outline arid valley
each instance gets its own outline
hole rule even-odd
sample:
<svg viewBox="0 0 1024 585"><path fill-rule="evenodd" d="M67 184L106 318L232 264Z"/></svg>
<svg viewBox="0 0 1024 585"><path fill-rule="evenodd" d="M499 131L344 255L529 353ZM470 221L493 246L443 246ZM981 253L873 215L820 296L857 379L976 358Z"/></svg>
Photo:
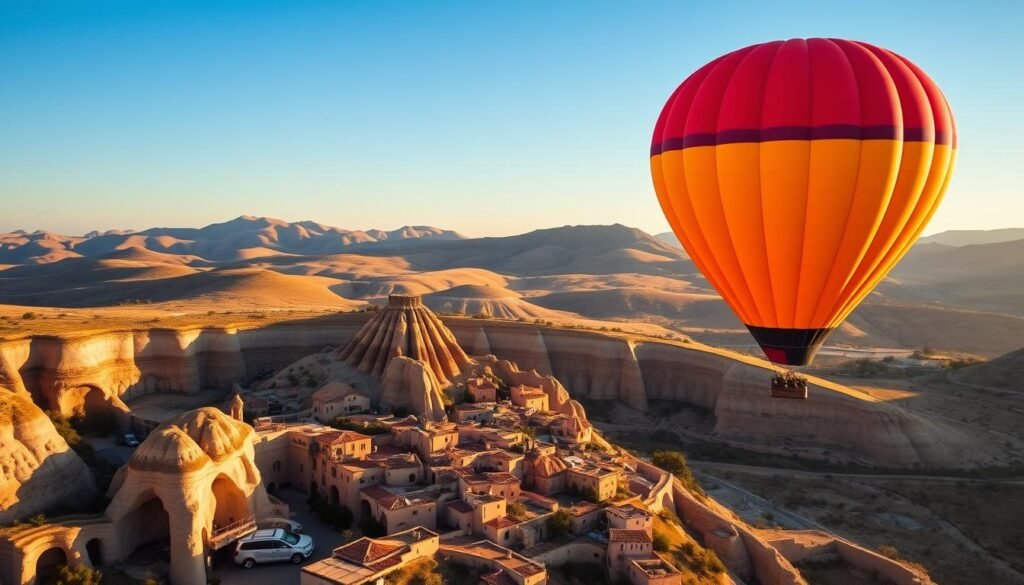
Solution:
<svg viewBox="0 0 1024 585"><path fill-rule="evenodd" d="M338 384L373 404L340 428L391 429L372 439L384 469L418 449L423 478L387 490L421 494L426 477L467 468L451 460L478 449L476 475L458 475L460 486L477 481L485 451L521 430L535 437L594 428L594 439L573 439L564 445L598 445L574 456L527 448L525 473L508 469L534 498L511 525L515 553L546 560L552 582L577 582L556 570L555 554L531 541L530 519L550 513L546 466L622 466L617 500L656 510L654 535L671 533L722 559L724 572L702 571L697 557L679 552L677 568L690 583L927 583L1018 583L1024 580L1024 429L1020 399L1024 354L1024 231L944 233L922 240L868 301L835 333L810 369L807 401L770 398L767 383L774 370L671 236L654 236L623 226L568 226L507 237L473 239L431 226L367 232L259 217L243 217L198 229L163 228L73 236L18 232L0 235L0 381L4 393L2 490L6 543L0 543L1 580L17 583L49 562L47 546L87 558L93 553L59 527L93 525L107 556L127 568L132 551L106 541L104 521L123 531L130 521L128 488L150 482L172 446L149 444L174 425L193 435L217 466L235 465L212 437L237 433L230 420L181 418L198 407L225 408L240 396L245 421L256 426L255 464L264 480L243 489L261 514L282 504L263 487L307 490L300 466L283 472L270 454L279 436L320 437L304 420ZM484 378L513 393L491 438L474 440L472 394ZM143 440L134 455L85 427L81 444L70 449L54 428L63 422L107 420L111 415ZM461 525L442 489L431 494L439 519L422 525L441 534L439 560L463 556L480 537L446 534ZM692 484L669 484L667 507L650 456L676 450L688 456ZM409 443L407 414L428 438L457 428L459 448L442 463L439 451ZM389 317L422 320L420 340L387 321ZM196 575L171 553L170 576L187 583ZM212 574L229 584L238 570L216 558ZM333 501L356 511L361 496L334 490ZM575 546L597 546L584 527L572 529ZM124 582L142 582L145 572L125 569ZM31 540L38 556L15 561Z"/></svg>

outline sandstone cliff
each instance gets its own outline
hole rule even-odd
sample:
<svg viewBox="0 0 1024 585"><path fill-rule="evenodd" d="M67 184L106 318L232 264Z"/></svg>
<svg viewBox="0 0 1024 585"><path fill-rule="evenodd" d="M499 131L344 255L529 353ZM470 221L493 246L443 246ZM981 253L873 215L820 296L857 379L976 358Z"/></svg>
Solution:
<svg viewBox="0 0 1024 585"><path fill-rule="evenodd" d="M90 503L95 494L95 483L92 474L80 458L57 433L48 417L24 395L0 388L0 524L6 524L56 508Z"/></svg>
<svg viewBox="0 0 1024 585"><path fill-rule="evenodd" d="M616 399L644 412L654 400L680 401L710 410L716 436L749 448L769 448L787 438L795 445L872 466L967 467L992 463L997 453L971 436L969 430L948 419L928 419L893 404L823 380L812 379L810 400L799 401L768 398L767 385L772 370L761 360L698 345L630 339L588 331L570 330L506 321L446 317L443 322L469 355L493 354L516 364L526 374L540 376L532 383L548 389L552 404L563 404L565 397L559 389L545 386L544 376L554 376L572 396L593 399ZM107 395L125 398L159 389L184 392L249 380L267 368L277 369L326 347L346 343L375 313L340 315L332 320L245 330L146 331L102 333L73 339L41 338L0 342L0 372L31 391L37 404L60 408L63 396L79 396L81 386L94 386Z"/></svg>
<svg viewBox="0 0 1024 585"><path fill-rule="evenodd" d="M968 431L949 422L932 420L838 384L812 377L808 401L769 398L768 383L774 370L762 360L699 345L634 340L599 333L479 319L446 318L446 324L470 355L484 351L514 360L521 369L534 369L540 375L554 375L572 395L597 400L616 399L644 412L652 400L680 401L707 409L712 413L715 436L751 449L771 451L784 440L814 456L828 450L831 456L870 466L891 467L929 466L956 467L993 464L998 453Z"/></svg>
<svg viewBox="0 0 1024 585"><path fill-rule="evenodd" d="M126 402L137 396L158 391L196 393L202 388L229 387L232 383L246 381L269 369L276 369L300 358L350 338L365 322L365 315L345 315L329 323L289 324L249 330L215 329L125 331L105 332L71 338L38 337L0 342L0 384L31 391L34 401L43 407L68 414L82 403L86 390L96 390L109 402L116 398Z"/></svg>

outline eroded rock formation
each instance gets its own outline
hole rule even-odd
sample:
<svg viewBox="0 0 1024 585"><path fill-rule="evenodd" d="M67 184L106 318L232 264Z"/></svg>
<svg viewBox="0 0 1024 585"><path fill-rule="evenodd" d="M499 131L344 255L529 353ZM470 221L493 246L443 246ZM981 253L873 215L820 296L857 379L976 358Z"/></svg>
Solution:
<svg viewBox="0 0 1024 585"><path fill-rule="evenodd" d="M440 384L432 369L423 362L406 357L396 357L391 360L385 370L381 384L382 390L380 400L380 407L386 410L407 409L409 413L419 416L425 416L431 420L438 421L445 416L444 402Z"/></svg>
<svg viewBox="0 0 1024 585"><path fill-rule="evenodd" d="M0 389L0 524L6 524L60 507L67 509L69 505L90 503L95 495L95 482L92 474L83 462L56 431L48 416L23 394Z"/></svg>
<svg viewBox="0 0 1024 585"><path fill-rule="evenodd" d="M445 325L427 308L422 304L420 297L391 295L387 306L377 312L340 352L340 357L363 372L382 377L392 358L403 356L426 363L441 385L447 386L470 360Z"/></svg>
<svg viewBox="0 0 1024 585"><path fill-rule="evenodd" d="M171 557L170 578L173 583L200 583L206 581L205 551L211 538L220 530L251 517L260 518L278 515L281 511L268 497L255 463L253 427L234 419L215 408L203 408L185 413L162 425L148 436L136 450L127 464L118 471L110 488L111 502L106 511L107 518L117 527L118 542L112 548L128 555L140 543L165 540L170 542Z"/></svg>
<svg viewBox="0 0 1024 585"><path fill-rule="evenodd" d="M763 361L698 345L631 340L595 332L561 329L514 322L448 317L443 322L468 355L494 354L517 365L525 378L535 370L539 380L521 382L546 388L552 405L562 405L566 395L591 399L616 399L646 412L652 400L678 401L708 409L713 416L714 432L723 438L756 448L775 443L764 440L792 438L794 443L868 465L895 467L957 467L1000 464L998 450L984 444L956 421L927 419L896 404L882 401L837 384L813 378L809 401L771 399L766 389L771 372ZM239 331L225 330L114 332L69 339L43 338L0 342L0 370L13 388L19 384L31 391L36 402L50 408L59 407L60 397L83 386L96 386L107 396L129 397L156 389L186 392L248 380L267 368L279 368L325 348L352 340L378 313L344 314L326 321ZM545 386L545 376L555 376L565 388ZM366 390L374 401L381 396Z"/></svg>

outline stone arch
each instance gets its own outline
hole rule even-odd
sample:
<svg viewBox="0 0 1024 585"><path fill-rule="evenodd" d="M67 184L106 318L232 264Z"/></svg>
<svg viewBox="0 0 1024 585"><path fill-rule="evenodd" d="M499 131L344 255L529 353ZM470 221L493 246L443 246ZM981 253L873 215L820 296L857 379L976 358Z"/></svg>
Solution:
<svg viewBox="0 0 1024 585"><path fill-rule="evenodd" d="M82 384L57 390L55 398L55 408L66 416L84 413L91 410L104 408L109 405L109 398L102 388L94 384Z"/></svg>
<svg viewBox="0 0 1024 585"><path fill-rule="evenodd" d="M673 502L672 492L666 491L662 497L662 510L675 513L674 500Z"/></svg>
<svg viewBox="0 0 1024 585"><path fill-rule="evenodd" d="M90 564L94 567L104 566L103 547L102 541L98 538L93 538L87 542L85 548L87 557Z"/></svg>
<svg viewBox="0 0 1024 585"><path fill-rule="evenodd" d="M216 505L214 513L214 524L218 527L224 527L250 516L248 501L241 489L227 475L219 474L211 484L211 490L214 496Z"/></svg>
<svg viewBox="0 0 1024 585"><path fill-rule="evenodd" d="M61 546L53 546L42 553L37 557L35 565L35 574L38 581L44 581L48 578L55 578L59 567L69 564L70 560L69 554L65 548Z"/></svg>
<svg viewBox="0 0 1024 585"><path fill-rule="evenodd" d="M151 544L165 544L170 543L170 518L162 499L151 490L147 490L139 500L139 504L134 507L123 518L119 524L119 528L124 556L129 556L143 546Z"/></svg>
<svg viewBox="0 0 1024 585"><path fill-rule="evenodd" d="M123 403L116 397L109 394L99 386L92 384L85 384L68 388L59 391L56 398L57 403L56 409L66 416L80 418L86 427L86 432L97 432L104 434L115 431L126 423L127 415Z"/></svg>
<svg viewBox="0 0 1024 585"><path fill-rule="evenodd" d="M340 497L338 488L332 484L329 491L329 500L332 505L340 505Z"/></svg>

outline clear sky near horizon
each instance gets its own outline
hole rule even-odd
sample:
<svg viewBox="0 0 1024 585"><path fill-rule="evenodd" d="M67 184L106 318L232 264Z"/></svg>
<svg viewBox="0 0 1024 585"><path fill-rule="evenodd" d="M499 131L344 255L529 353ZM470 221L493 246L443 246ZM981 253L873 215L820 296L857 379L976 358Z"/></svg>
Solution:
<svg viewBox="0 0 1024 585"><path fill-rule="evenodd" d="M65 2L1 0L0 5L0 231L45 229L77 235L93 229L198 226L246 214L313 220L357 230L426 223L475 235L504 235L566 224L622 223L653 232L668 230L650 183L648 159L652 126L670 92L693 70L721 54L749 44L787 37L836 36L868 41L899 52L924 68L942 86L958 120L960 157L951 187L927 234L948 229L983 229L1024 225L1024 116L1024 3L907 1L821 2L266 2Z"/></svg>

